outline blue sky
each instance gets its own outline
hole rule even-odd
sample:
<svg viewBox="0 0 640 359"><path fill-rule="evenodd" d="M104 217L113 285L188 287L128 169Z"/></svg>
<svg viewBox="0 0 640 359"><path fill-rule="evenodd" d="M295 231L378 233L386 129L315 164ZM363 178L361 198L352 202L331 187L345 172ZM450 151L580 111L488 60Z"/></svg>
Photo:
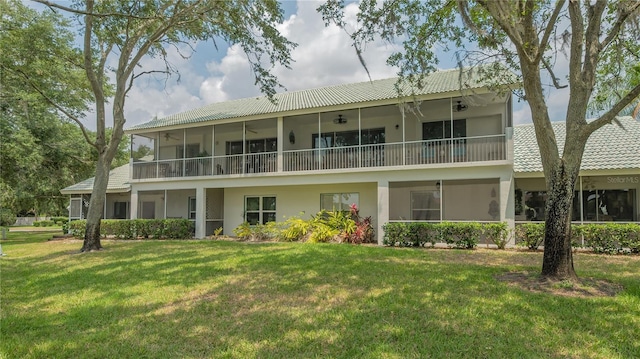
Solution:
<svg viewBox="0 0 640 359"><path fill-rule="evenodd" d="M254 83L254 77L249 68L245 55L238 47L219 42L216 49L212 42L196 44L190 59L184 61L176 50L168 48L170 61L180 71L180 77L174 76L167 81L162 77L149 77L136 80L125 105L125 114L127 121L125 128L151 120L154 116L163 117L216 102L261 95ZM286 90L292 91L353 82L368 81L367 73L360 63L346 33L334 26L325 27L320 14L315 9L323 2L307 0L282 0L286 19L279 29L285 36L299 45L292 53L293 59L292 70L278 67L273 70ZM398 45L381 42L375 42L367 45L363 56L373 79L394 77L397 70L386 65L386 59L391 53L400 49ZM550 116L555 120L563 120L568 90L563 94L549 98ZM514 124L531 122L529 109L525 102L514 103ZM164 66L159 59L144 58L140 64L145 70L160 69ZM455 67L454 54L441 54L440 67L444 69ZM358 4L352 3L346 9L347 22L354 20ZM89 128L96 127L90 114L85 121ZM181 52L190 54L191 50L185 46Z"/></svg>

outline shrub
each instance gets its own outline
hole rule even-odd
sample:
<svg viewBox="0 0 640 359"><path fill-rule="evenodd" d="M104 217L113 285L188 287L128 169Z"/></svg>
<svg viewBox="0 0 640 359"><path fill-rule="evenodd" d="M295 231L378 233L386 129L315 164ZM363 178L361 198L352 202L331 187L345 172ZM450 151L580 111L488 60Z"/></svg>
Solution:
<svg viewBox="0 0 640 359"><path fill-rule="evenodd" d="M608 223L604 224L587 224L579 226L580 232L584 238L586 246L590 248L596 253L615 254L620 253L631 252L638 253L640 246L640 225L636 224L629 224Z"/></svg>
<svg viewBox="0 0 640 359"><path fill-rule="evenodd" d="M472 222L444 222L440 223L418 222L391 222L382 226L385 232L383 238L383 244L390 246L423 246L430 242L433 247L438 242L443 242L457 248L472 249L476 247L483 230L483 224Z"/></svg>
<svg viewBox="0 0 640 359"><path fill-rule="evenodd" d="M304 220L296 216L291 217L281 222L270 222L264 225L256 225L252 226L245 222L233 230L234 234L238 237L245 240L257 240L274 239L282 241L335 242L343 242L356 244L373 241L373 230L370 217L363 218L359 216L357 207L352 206L350 212L340 211L320 211L308 220Z"/></svg>
<svg viewBox="0 0 640 359"><path fill-rule="evenodd" d="M620 243L623 248L628 248L631 253L640 253L640 224L628 223L630 224L626 224L626 228L624 229L625 235L621 238Z"/></svg>
<svg viewBox="0 0 640 359"><path fill-rule="evenodd" d="M295 241L299 241L303 239L311 229L310 223L298 217L294 216L289 218L282 223L282 229L279 236L277 238L288 242Z"/></svg>
<svg viewBox="0 0 640 359"><path fill-rule="evenodd" d="M516 244L520 246L524 246L532 250L537 250L542 243L544 239L544 223L524 223L516 226L515 230L516 236Z"/></svg>
<svg viewBox="0 0 640 359"><path fill-rule="evenodd" d="M489 240L493 243L500 249L505 249L507 242L508 244L510 231L505 222L501 222L497 223L489 223L483 224L483 232Z"/></svg>
<svg viewBox="0 0 640 359"><path fill-rule="evenodd" d="M55 224L56 225L62 225L67 222L68 222L68 217L58 216L54 217L51 218L51 219Z"/></svg>
<svg viewBox="0 0 640 359"><path fill-rule="evenodd" d="M102 220L100 231L102 237L112 236L116 238L123 239L150 238L159 239L163 238L176 239L185 239L193 237L194 229L193 222L187 219L137 219L133 220ZM75 220L69 223L69 233L78 238L83 238L85 232L86 220Z"/></svg>
<svg viewBox="0 0 640 359"><path fill-rule="evenodd" d="M35 221L33 222L33 226L38 227L48 227L56 225L56 223L52 220L43 220L41 221Z"/></svg>
<svg viewBox="0 0 640 359"><path fill-rule="evenodd" d="M480 235L482 234L482 226L476 222L442 222L440 225L445 242L450 246L463 249L472 249L476 247L478 243Z"/></svg>

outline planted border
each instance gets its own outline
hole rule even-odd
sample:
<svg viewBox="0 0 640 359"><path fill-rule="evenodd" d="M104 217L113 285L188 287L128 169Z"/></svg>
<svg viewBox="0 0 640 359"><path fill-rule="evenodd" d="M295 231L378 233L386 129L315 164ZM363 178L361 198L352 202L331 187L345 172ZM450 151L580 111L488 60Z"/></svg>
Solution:
<svg viewBox="0 0 640 359"><path fill-rule="evenodd" d="M590 249L596 253L613 254L640 253L640 224L632 223L595 223L593 224L573 224L571 229L572 237L572 246L576 248L583 248ZM516 225L516 244L520 246L525 246L533 250L537 250L542 243L544 238L544 223L524 223Z"/></svg>
<svg viewBox="0 0 640 359"><path fill-rule="evenodd" d="M111 237L121 239L129 240L141 238L166 239L189 239L193 238L195 228L193 222L187 219L142 219L120 220L108 220L101 220L100 231L102 238ZM68 233L80 239L84 237L86 224L86 220L76 220L69 223Z"/></svg>
<svg viewBox="0 0 640 359"><path fill-rule="evenodd" d="M479 242L480 238L484 235L499 247L504 249L509 237L509 231L506 223L450 222L433 223L425 222L390 222L383 226L384 231L383 244L388 246L421 247L429 244L433 247L437 243L445 243L451 247L466 249L471 249L476 248Z"/></svg>

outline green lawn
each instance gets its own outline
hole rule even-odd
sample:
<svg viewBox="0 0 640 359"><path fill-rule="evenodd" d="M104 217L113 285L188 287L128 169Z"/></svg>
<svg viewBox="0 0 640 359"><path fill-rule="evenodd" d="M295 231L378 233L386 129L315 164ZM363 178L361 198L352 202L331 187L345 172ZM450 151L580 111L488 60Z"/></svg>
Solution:
<svg viewBox="0 0 640 359"><path fill-rule="evenodd" d="M6 255L0 259L1 305L0 357L5 358L433 358L629 358L640 357L640 257L576 254L575 263L579 276L608 279L625 287L616 297L586 299L528 292L495 280L495 276L511 271L538 272L542 253L484 250L422 250L328 244L270 243L259 244L218 241L104 241L105 251L79 254L80 241L47 241L51 233L9 233L9 239L0 242Z"/></svg>

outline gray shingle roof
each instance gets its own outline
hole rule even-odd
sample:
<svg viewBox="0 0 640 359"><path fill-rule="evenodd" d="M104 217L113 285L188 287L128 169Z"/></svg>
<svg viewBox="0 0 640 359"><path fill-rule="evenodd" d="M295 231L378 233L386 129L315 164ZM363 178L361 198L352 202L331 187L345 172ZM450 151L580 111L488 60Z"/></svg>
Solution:
<svg viewBox="0 0 640 359"><path fill-rule="evenodd" d="M587 142L581 165L581 170L633 169L640 169L640 122L636 121L631 117L620 117L619 120L623 126L623 128L615 124L608 124L594 132ZM514 126L514 172L543 172L542 165L533 124ZM564 122L553 122L552 124L561 152L564 146L566 130Z"/></svg>
<svg viewBox="0 0 640 359"><path fill-rule="evenodd" d="M129 164L125 164L110 171L107 193L121 193L130 191L129 176ZM63 194L72 194L91 193L95 177L92 177L83 181L67 187L59 191Z"/></svg>
<svg viewBox="0 0 640 359"><path fill-rule="evenodd" d="M130 127L127 131L143 130L169 126L183 125L208 121L237 118L255 115L272 115L301 110L394 99L399 97L396 88L397 78L390 78L373 81L339 85L299 91L280 93L275 95L276 104L271 103L266 96L248 98L216 103L151 121ZM486 82L482 81L478 71L465 71L462 76L459 69L452 69L434 72L428 75L424 81L424 88L412 91L416 95L427 95L457 91L464 89L479 89L487 86ZM500 77L506 79L504 84L514 84L516 80L512 73L498 65L504 72ZM403 93L413 93L408 86L403 86Z"/></svg>

